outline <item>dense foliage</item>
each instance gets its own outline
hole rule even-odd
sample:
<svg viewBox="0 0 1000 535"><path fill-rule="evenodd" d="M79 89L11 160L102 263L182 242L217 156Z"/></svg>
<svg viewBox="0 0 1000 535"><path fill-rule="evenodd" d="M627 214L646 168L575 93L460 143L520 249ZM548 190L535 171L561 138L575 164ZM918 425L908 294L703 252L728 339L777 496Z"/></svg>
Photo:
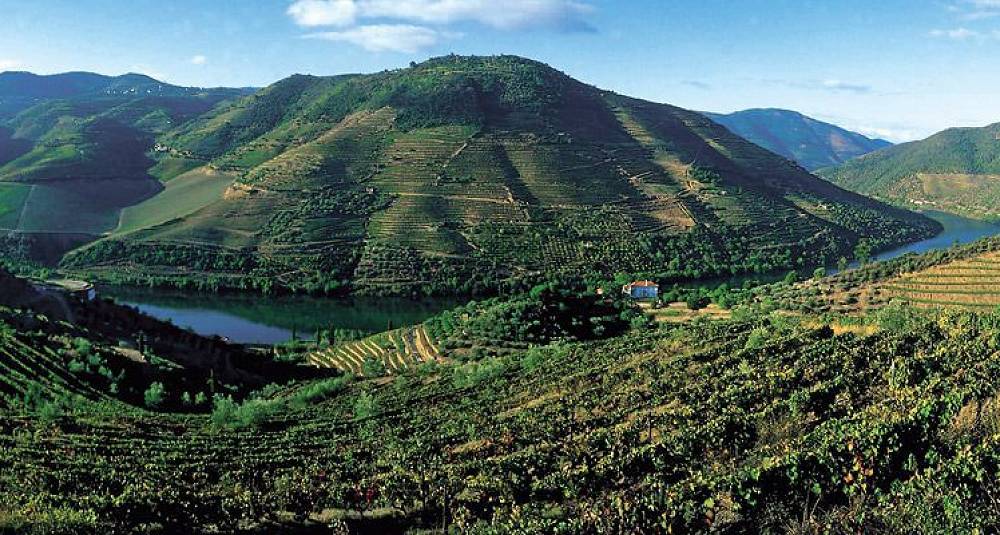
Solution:
<svg viewBox="0 0 1000 535"><path fill-rule="evenodd" d="M424 323L433 338L440 340L456 338L485 347L515 344L530 344L543 345L558 341L582 341L617 336L629 328L634 321L637 326L645 325L645 317L634 309L632 303L622 299L610 298L580 289L549 283L534 287L522 297L496 298L480 302L473 301L466 305L440 314Z"/></svg>

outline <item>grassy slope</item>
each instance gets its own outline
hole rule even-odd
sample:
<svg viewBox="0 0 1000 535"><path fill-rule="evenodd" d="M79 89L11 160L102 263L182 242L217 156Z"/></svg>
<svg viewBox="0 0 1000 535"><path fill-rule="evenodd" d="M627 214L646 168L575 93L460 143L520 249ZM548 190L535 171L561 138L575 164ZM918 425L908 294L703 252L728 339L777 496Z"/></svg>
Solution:
<svg viewBox="0 0 1000 535"><path fill-rule="evenodd" d="M31 186L16 184L2 184L0 187L0 229L14 229L18 228L24 203L31 190Z"/></svg>
<svg viewBox="0 0 1000 535"><path fill-rule="evenodd" d="M184 247L166 258L194 256L218 284L254 285L266 280L285 286L317 290L345 280L368 292L407 292L427 285L447 291L469 291L524 272L613 270L686 276L793 267L791 258L830 259L844 253L862 236L883 245L933 233L934 224L836 189L692 112L621 97L586 86L540 64L517 58L441 58L413 68L371 75L324 78L297 76L223 107L161 137L160 142L172 156L204 161L241 175L224 199L178 220L96 245L66 261L73 269L115 263L143 265L143 276L182 279L188 272L162 260L164 247ZM750 254L738 236L757 246L761 252ZM492 272L490 280L472 280L472 273Z"/></svg>
<svg viewBox="0 0 1000 535"><path fill-rule="evenodd" d="M180 175L167 182L163 191L148 200L122 210L120 222L114 230L114 234L123 234L144 228L159 225L171 220L184 217L219 199L234 179L233 175L201 167Z"/></svg>
<svg viewBox="0 0 1000 535"><path fill-rule="evenodd" d="M792 111L776 109L753 109L727 114L707 113L711 119L752 142L798 163L809 171L838 164L848 160L892 145L884 140L874 140L831 124L822 122Z"/></svg>
<svg viewBox="0 0 1000 535"><path fill-rule="evenodd" d="M848 189L907 206L928 206L963 215L994 218L1000 216L997 206L1000 197L1000 140L1000 124L981 128L957 128L944 131L924 140L900 145L871 154L832 168L821 170L821 175Z"/></svg>

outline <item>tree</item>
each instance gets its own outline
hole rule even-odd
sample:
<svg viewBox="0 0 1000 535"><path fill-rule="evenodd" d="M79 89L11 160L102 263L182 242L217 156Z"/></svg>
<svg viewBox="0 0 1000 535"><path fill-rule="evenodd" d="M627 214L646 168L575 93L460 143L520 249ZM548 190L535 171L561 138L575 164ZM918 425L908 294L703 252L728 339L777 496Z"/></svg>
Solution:
<svg viewBox="0 0 1000 535"><path fill-rule="evenodd" d="M158 408L163 403L164 397L164 387L162 383L154 382L149 387L144 394L144 399L145 403L148 408Z"/></svg>
<svg viewBox="0 0 1000 535"><path fill-rule="evenodd" d="M693 310L699 310L705 308L711 301L706 297L695 294L691 294L688 298L686 302L688 309Z"/></svg>
<svg viewBox="0 0 1000 535"><path fill-rule="evenodd" d="M365 377L383 377L386 373L386 368L384 362L380 359L376 359L369 357L364 360L362 368L362 372Z"/></svg>
<svg viewBox="0 0 1000 535"><path fill-rule="evenodd" d="M868 240L860 240L854 249L855 259L862 265L866 265L870 261L872 252L872 247Z"/></svg>

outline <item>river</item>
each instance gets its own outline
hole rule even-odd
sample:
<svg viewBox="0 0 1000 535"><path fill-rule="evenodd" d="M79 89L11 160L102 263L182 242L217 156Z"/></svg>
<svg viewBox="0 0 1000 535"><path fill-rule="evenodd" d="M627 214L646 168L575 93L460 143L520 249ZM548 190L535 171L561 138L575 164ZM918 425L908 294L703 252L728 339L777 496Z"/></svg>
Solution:
<svg viewBox="0 0 1000 535"><path fill-rule="evenodd" d="M936 211L924 211L923 214L941 223L944 228L943 232L932 238L910 244L878 254L874 259L879 260L887 260L911 253L923 253L939 249L945 249L957 244L966 244L987 237L1000 234L1000 226L995 224Z"/></svg>
<svg viewBox="0 0 1000 535"><path fill-rule="evenodd" d="M217 294L114 287L101 289L101 295L115 298L118 302L132 306L150 315L209 336L220 335L238 343L259 344L275 344L289 341L294 335L300 338L312 338L317 329L326 328L353 329L370 332L380 332L390 328L416 324L441 311L462 304L462 300L449 299L422 300L363 298L323 298L303 296L266 296ZM1000 226L940 212L924 212L944 226L943 232L935 237L877 254L877 260L885 260L911 253L921 253L969 242L1000 233Z"/></svg>
<svg viewBox="0 0 1000 535"><path fill-rule="evenodd" d="M101 296L114 298L118 303L134 307L147 314L207 336L223 336L236 343L253 344L275 344L290 341L294 336L299 339L313 339L317 329L351 329L374 333L397 327L416 324L439 312L465 302L452 299L414 300L399 298L329 298L306 296L262 296L243 294L220 294L126 287L101 287L99 291Z"/></svg>

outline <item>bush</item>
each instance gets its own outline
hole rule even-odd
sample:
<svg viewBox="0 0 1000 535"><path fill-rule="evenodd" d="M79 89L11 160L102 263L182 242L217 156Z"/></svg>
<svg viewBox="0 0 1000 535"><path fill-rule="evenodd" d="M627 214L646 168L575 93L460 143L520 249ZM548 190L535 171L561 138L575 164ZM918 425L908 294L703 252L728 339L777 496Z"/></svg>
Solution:
<svg viewBox="0 0 1000 535"><path fill-rule="evenodd" d="M369 357L364 360L362 367L362 374L366 377L381 377L386 375L386 368L384 362L379 359L374 359Z"/></svg>
<svg viewBox="0 0 1000 535"><path fill-rule="evenodd" d="M164 400L164 387L162 383L154 382L149 387L144 394L145 405L149 408L154 409L160 407Z"/></svg>
<svg viewBox="0 0 1000 535"><path fill-rule="evenodd" d="M311 383L297 391L289 401L290 405L297 408L303 408L311 404L326 400L334 395L344 391L351 382L351 377L347 375L327 380L322 380Z"/></svg>
<svg viewBox="0 0 1000 535"><path fill-rule="evenodd" d="M376 410L376 402L373 396L368 391L363 391L357 398L354 405L354 415L356 419L360 420L369 418L375 414Z"/></svg>
<svg viewBox="0 0 1000 535"><path fill-rule="evenodd" d="M281 403L271 400L251 399L241 403L235 402L230 396L216 395L213 399L213 408L210 420L216 427L237 428L257 427L281 409Z"/></svg>

